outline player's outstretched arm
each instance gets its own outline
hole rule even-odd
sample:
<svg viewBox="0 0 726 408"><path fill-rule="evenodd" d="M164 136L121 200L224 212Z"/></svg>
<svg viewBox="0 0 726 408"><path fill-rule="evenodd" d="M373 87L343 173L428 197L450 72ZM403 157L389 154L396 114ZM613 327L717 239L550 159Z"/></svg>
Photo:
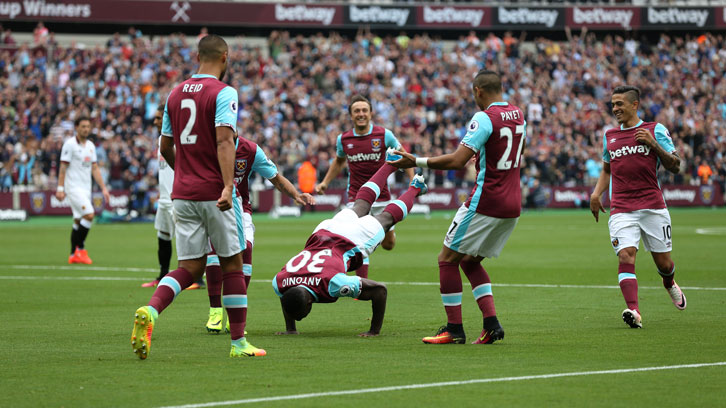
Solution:
<svg viewBox="0 0 726 408"><path fill-rule="evenodd" d="M608 188L610 181L610 173L611 175L610 163L603 162L603 168L597 183L592 194L590 198L590 208L593 215L597 223L599 220L599 213L601 212L605 213L605 210L602 205L601 200L602 193Z"/></svg>
<svg viewBox="0 0 726 408"><path fill-rule="evenodd" d="M382 325L385 312L387 297L387 288L383 283L377 282L369 279L361 278L361 283L362 287L360 295L358 297L359 300L372 300L372 314L370 330L358 335L362 337L370 337L379 335Z"/></svg>
<svg viewBox="0 0 726 408"><path fill-rule="evenodd" d="M294 319L292 317L288 316L283 307L282 306L282 310L285 321L286 329L286 331L282 332L276 332L277 335L295 335L299 334L299 333L296 328L296 324ZM281 307L282 305L282 299L281 301Z"/></svg>
<svg viewBox="0 0 726 408"><path fill-rule="evenodd" d="M174 142L172 137L162 136L160 142L160 151L163 157L172 170L174 170L175 161L175 157Z"/></svg>
<svg viewBox="0 0 726 408"><path fill-rule="evenodd" d="M292 199L299 205L315 205L315 198L311 194L305 193L299 193L298 191L290 181L280 173L278 173L269 180L277 190L285 194Z"/></svg>
<svg viewBox="0 0 726 408"><path fill-rule="evenodd" d="M387 163L399 168L406 168L417 167L446 170L455 170L463 168L475 153L473 150L463 145L459 145L456 151L452 153L433 157L423 157L417 158L409 153L395 150L395 154L402 155L401 159Z"/></svg>
<svg viewBox="0 0 726 408"><path fill-rule="evenodd" d="M315 192L318 194L324 194L330 182L334 179L341 173L346 161L346 157L339 157L335 156L337 157L332 161L331 165L325 175L323 181L315 186Z"/></svg>

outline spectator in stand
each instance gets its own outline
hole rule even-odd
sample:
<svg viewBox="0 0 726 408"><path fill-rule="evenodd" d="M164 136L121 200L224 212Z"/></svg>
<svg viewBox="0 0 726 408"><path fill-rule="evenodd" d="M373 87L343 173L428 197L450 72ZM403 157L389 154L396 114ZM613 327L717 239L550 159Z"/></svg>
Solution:
<svg viewBox="0 0 726 408"><path fill-rule="evenodd" d="M707 163L706 161L701 161L701 163L697 170L697 174L700 179L700 183L704 185L709 184L710 184L710 179L713 174L713 172L711 168Z"/></svg>

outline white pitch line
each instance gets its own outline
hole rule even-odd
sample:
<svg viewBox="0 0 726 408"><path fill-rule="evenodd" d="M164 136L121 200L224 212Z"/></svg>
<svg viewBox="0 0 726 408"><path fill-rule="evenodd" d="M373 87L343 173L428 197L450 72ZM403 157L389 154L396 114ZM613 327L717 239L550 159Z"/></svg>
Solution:
<svg viewBox="0 0 726 408"><path fill-rule="evenodd" d="M57 276L4 276L0 275L0 280L61 280L76 281L80 280L95 281L143 281L147 279L141 278L119 277L106 277L84 276L79 277Z"/></svg>
<svg viewBox="0 0 726 408"><path fill-rule="evenodd" d="M489 383L533 380L583 376L617 374L691 368L697 368L717 366L726 366L726 362L716 362L712 363L689 364L651 367L592 371L520 376L514 377L488 378L467 380L416 384L371 388L336 391L278 396L236 400L169 406L162 408L200 408L246 404L287 400L296 400L322 397L395 391L439 387Z"/></svg>
<svg viewBox="0 0 726 408"><path fill-rule="evenodd" d="M109 267L87 266L50 265L0 265L0 268L6 267L11 269L30 270L67 270L90 271L111 271L134 272L158 272L158 268L142 268L126 267L122 268L118 267Z"/></svg>

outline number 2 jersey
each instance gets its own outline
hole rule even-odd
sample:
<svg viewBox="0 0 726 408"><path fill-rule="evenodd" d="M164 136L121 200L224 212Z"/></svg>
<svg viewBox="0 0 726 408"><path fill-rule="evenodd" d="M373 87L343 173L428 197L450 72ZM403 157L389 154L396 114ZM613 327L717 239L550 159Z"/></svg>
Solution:
<svg viewBox="0 0 726 408"><path fill-rule="evenodd" d="M281 297L287 289L297 286L304 286L314 297L316 302L323 303L335 302L340 297L357 297L361 290L361 282L359 277L345 275L346 271L357 269L362 263L363 257L355 244L347 238L323 229L317 229L306 242L305 249L289 260L272 281L273 288L277 295Z"/></svg>
<svg viewBox="0 0 726 408"><path fill-rule="evenodd" d="M217 201L224 187L217 154L216 127L224 126L232 128L236 132L238 95L236 90L222 82L213 76L196 74L173 89L168 97L164 111L162 130L162 137L173 137L176 149L174 182L172 192L172 199L180 199L198 201Z"/></svg>
<svg viewBox="0 0 726 408"><path fill-rule="evenodd" d="M649 130L654 136L656 141L666 152L671 153L676 151L668 131L662 124L653 122L645 122L641 120L637 125L631 128L612 128L607 130L604 136L603 161L610 164L611 174L611 181L610 192L611 196L610 215L644 209L662 209L667 207L657 177L657 171L660 161L657 155L650 147L635 141L635 132L642 128Z"/></svg>
<svg viewBox="0 0 726 408"><path fill-rule="evenodd" d="M465 205L470 211L497 218L516 218L521 214L520 160L526 137L526 123L522 111L517 107L506 102L495 102L482 112L477 112L468 124L467 133L460 143L476 152L476 184Z"/></svg>

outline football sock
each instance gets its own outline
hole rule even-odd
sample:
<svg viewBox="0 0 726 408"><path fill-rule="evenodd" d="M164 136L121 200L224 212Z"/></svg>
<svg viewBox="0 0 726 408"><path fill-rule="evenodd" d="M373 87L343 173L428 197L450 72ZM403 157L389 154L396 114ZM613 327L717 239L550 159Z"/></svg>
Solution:
<svg viewBox="0 0 726 408"><path fill-rule="evenodd" d="M462 324L461 304L462 300L462 283L458 264L447 262L439 261L440 291L447 317L448 324Z"/></svg>
<svg viewBox="0 0 726 408"><path fill-rule="evenodd" d="M400 196L385 207L383 211L393 215L394 224L400 222L405 218L413 206L413 202L416 196L421 190L410 186L407 191Z"/></svg>
<svg viewBox="0 0 726 408"><path fill-rule="evenodd" d="M364 264L355 271L356 276L367 279L368 277L369 265L364 263Z"/></svg>
<svg viewBox="0 0 726 408"><path fill-rule="evenodd" d="M447 324L447 330L451 333L455 333L460 334L458 333L463 333L463 324L459 323L460 324L448 323Z"/></svg>
<svg viewBox="0 0 726 408"><path fill-rule="evenodd" d="M390 164L384 163L374 175L365 183L361 187L355 197L356 200L361 199L371 204L375 202L381 194L381 190L387 187L387 177L398 169Z"/></svg>
<svg viewBox="0 0 726 408"><path fill-rule="evenodd" d="M251 280L252 270L252 249L253 247L251 241L246 241L246 247L242 254L243 260L243 270L245 285L248 289Z"/></svg>
<svg viewBox="0 0 726 408"><path fill-rule="evenodd" d="M85 240L92 225L92 221L90 221L84 218L81 218L77 237L78 241L78 245L77 245L80 249L84 249Z"/></svg>
<svg viewBox="0 0 726 408"><path fill-rule="evenodd" d="M183 268L178 268L165 276L161 279L157 287L148 304L160 313L169 305L180 292L191 285L194 281L192 274Z"/></svg>
<svg viewBox="0 0 726 408"><path fill-rule="evenodd" d="M639 311L638 306L638 287L635 272L635 264L624 264L620 263L618 270L619 274L618 275L619 284L626 303L629 309Z"/></svg>
<svg viewBox="0 0 726 408"><path fill-rule="evenodd" d="M469 262L461 262L460 264L461 268L471 284L473 295L481 311L484 318L495 316L496 312L491 285L490 277L480 263L475 261Z"/></svg>
<svg viewBox="0 0 726 408"><path fill-rule="evenodd" d="M170 260L172 253L172 246L171 240L167 240L158 236L158 249L157 254L160 267L160 272L157 280L161 280L169 271Z"/></svg>
<svg viewBox="0 0 726 408"><path fill-rule="evenodd" d="M483 318L483 328L488 331L496 328L501 326L496 316L492 316L488 317Z"/></svg>
<svg viewBox="0 0 726 408"><path fill-rule="evenodd" d="M71 248L70 253L72 256L75 252L76 248L78 245L78 231L79 225L75 223L73 223L73 225L71 235Z"/></svg>
<svg viewBox="0 0 726 408"><path fill-rule="evenodd" d="M219 260L217 254L209 254L207 257L207 265L205 270L208 294L210 307L222 307L222 302L221 298L222 292L222 281L223 277L221 268L219 264Z"/></svg>
<svg viewBox="0 0 726 408"><path fill-rule="evenodd" d="M247 289L245 283L243 271L230 271L223 274L223 303L227 312L230 329L231 339L236 340L243 337L246 322L247 308Z"/></svg>
<svg viewBox="0 0 726 408"><path fill-rule="evenodd" d="M658 269L658 273L661 275L662 279L663 285L666 289L670 289L673 285L674 279L675 265L673 262L668 272L665 272Z"/></svg>

